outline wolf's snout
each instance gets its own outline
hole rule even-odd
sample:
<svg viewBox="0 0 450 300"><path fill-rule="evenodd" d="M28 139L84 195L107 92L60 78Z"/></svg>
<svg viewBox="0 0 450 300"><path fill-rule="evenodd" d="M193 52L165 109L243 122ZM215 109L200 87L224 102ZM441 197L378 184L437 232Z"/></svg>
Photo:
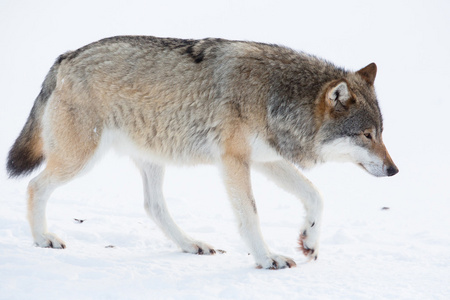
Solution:
<svg viewBox="0 0 450 300"><path fill-rule="evenodd" d="M385 155L384 164L386 167L386 175L388 176L392 176L398 173L399 171L399 170L393 161L386 149L385 147Z"/></svg>
<svg viewBox="0 0 450 300"><path fill-rule="evenodd" d="M389 166L386 171L387 171L387 176L392 176L398 173L399 171L399 169L395 166Z"/></svg>

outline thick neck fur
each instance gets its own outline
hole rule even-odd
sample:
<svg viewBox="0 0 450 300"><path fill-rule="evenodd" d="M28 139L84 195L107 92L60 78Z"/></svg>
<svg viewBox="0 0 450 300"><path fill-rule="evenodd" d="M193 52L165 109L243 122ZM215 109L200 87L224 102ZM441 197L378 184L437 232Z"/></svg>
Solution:
<svg viewBox="0 0 450 300"><path fill-rule="evenodd" d="M270 46L264 49L269 62L268 66L270 91L267 101L267 126L268 140L271 146L275 147L279 154L302 167L312 166L318 159L316 149L319 129L323 121L316 113L316 108L327 84L332 81L343 78L347 75L346 71L318 58L303 53L299 53L287 48Z"/></svg>

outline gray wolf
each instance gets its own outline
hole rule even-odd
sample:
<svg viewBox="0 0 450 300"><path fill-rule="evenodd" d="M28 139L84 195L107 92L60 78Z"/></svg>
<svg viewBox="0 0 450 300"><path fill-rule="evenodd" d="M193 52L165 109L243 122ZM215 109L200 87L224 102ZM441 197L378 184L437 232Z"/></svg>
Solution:
<svg viewBox="0 0 450 300"><path fill-rule="evenodd" d="M377 68L374 62L355 72L346 70L316 57L276 45L218 39L189 40L134 36L123 36L104 39L58 57L45 79L27 121L9 153L7 167L10 177L28 174L46 160L45 169L30 182L28 188L28 217L35 244L41 247L65 248L65 243L46 228L46 203L53 190L90 169L95 161L111 146L132 157L143 176L145 210L171 240L186 252L198 254L213 254L217 251L211 246L188 236L174 221L169 213L163 195L162 186L165 164L192 165L201 163L215 164L219 167L242 237L259 268L275 269L296 266L292 259L272 252L263 239L250 180L251 167L266 175L282 188L298 197L304 203L306 215L299 239L301 250L310 259L317 259L323 204L320 192L298 171L329 160L352 161L374 176L392 176L398 172L382 141L383 123L374 88Z"/></svg>

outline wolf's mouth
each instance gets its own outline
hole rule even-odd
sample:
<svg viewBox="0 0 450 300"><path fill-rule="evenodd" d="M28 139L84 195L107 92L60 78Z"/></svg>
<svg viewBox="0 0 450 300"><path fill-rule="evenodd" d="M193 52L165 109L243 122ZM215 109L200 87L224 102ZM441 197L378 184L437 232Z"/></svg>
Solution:
<svg viewBox="0 0 450 300"><path fill-rule="evenodd" d="M380 172L379 170L375 169L369 169L364 165L362 163L358 163L359 166L367 172L372 175L378 177L383 177L388 175L383 172L383 171Z"/></svg>
<svg viewBox="0 0 450 300"><path fill-rule="evenodd" d="M371 173L367 170L367 169L362 163L358 163L358 164L361 168L367 172Z"/></svg>

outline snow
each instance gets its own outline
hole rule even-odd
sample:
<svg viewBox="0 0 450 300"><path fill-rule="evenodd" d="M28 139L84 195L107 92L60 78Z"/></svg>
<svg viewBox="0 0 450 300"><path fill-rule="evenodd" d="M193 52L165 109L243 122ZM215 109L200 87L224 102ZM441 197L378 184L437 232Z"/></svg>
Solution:
<svg viewBox="0 0 450 300"><path fill-rule="evenodd" d="M0 157L6 158L7 152L23 126L46 73L58 55L104 37L122 34L140 34L189 38L220 37L282 44L323 57L341 66L356 70L375 60L379 69L376 86L385 122L384 140L401 173L391 178L374 178L350 164L325 164L305 173L322 192L325 200L324 223L322 228L320 256L316 262L307 262L297 247L297 239L304 215L301 203L256 173L252 178L264 237L273 251L295 258L297 268L276 271L256 269L237 231L236 224L217 171L214 167L168 168L164 189L171 213L179 225L191 235L228 252L211 256L200 256L183 253L145 216L140 176L128 158L109 153L91 172L59 189L52 195L48 208L49 227L68 244L65 250L44 249L33 247L26 216L26 186L31 177L15 180L7 179L4 168L0 173L0 299L336 299L450 299L450 218L448 112L450 108L448 89L450 61L450 1L309 1L305 3L298 1L171 1L148 2L140 1L21 1L5 0L0 3L0 82L2 89L0 117Z"/></svg>

